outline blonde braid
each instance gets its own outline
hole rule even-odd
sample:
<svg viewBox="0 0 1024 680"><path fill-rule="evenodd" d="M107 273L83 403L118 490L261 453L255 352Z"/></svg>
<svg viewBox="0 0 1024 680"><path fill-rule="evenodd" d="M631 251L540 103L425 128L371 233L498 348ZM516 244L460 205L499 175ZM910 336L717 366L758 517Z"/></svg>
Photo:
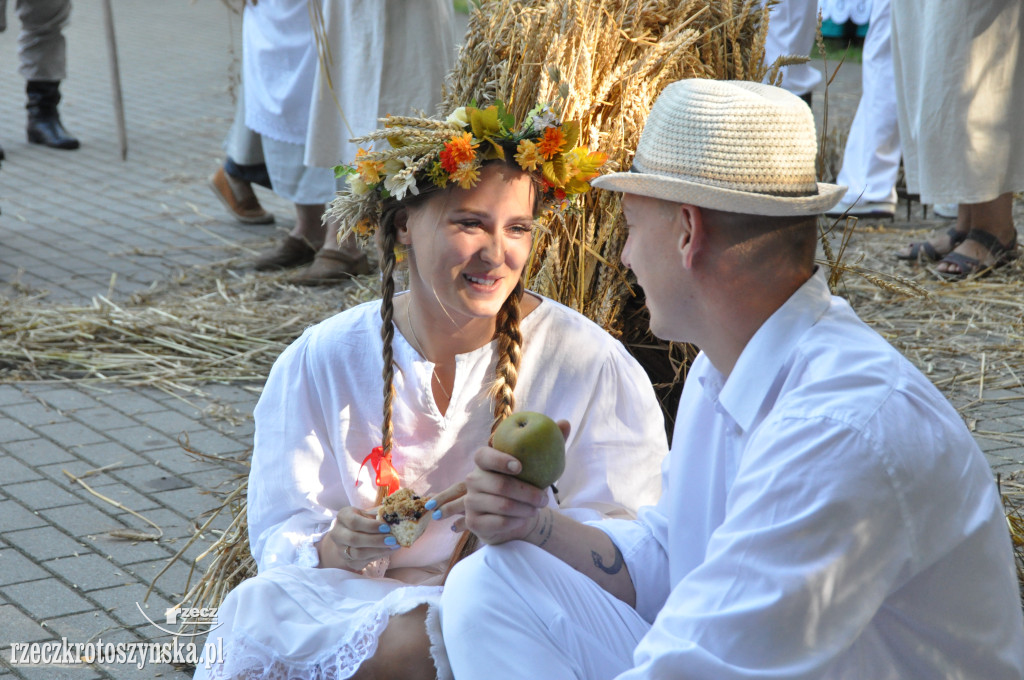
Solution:
<svg viewBox="0 0 1024 680"><path fill-rule="evenodd" d="M522 353L522 337L519 326L521 301L524 294L524 287L521 279L497 313L495 334L498 340L498 349L499 357L495 372L495 380L491 389L491 395L494 400L494 418L491 429L492 434L502 421L513 413L515 406L514 390L518 379L518 370Z"/></svg>
<svg viewBox="0 0 1024 680"><path fill-rule="evenodd" d="M393 345L394 331L394 309L393 298L395 290L394 271L396 264L396 257L394 251L396 241L395 218L397 210L392 209L381 216L380 231L382 286L381 315L382 320L381 335L383 343L383 400L382 449L385 456L391 452L393 445L393 429L392 416L395 391L393 383L394 375ZM378 491L376 505L381 504L386 496L385 487L378 487Z"/></svg>
<svg viewBox="0 0 1024 680"><path fill-rule="evenodd" d="M512 414L515 408L514 390L518 379L518 369L522 354L522 335L519 327L521 301L524 294L524 287L521 279L497 313L495 334L498 340L499 357L495 371L495 380L491 388L491 395L494 400L494 418L491 429L492 434L501 422ZM453 566L475 551L479 543L477 536L471 532L465 530L457 544L445 574L445 581Z"/></svg>

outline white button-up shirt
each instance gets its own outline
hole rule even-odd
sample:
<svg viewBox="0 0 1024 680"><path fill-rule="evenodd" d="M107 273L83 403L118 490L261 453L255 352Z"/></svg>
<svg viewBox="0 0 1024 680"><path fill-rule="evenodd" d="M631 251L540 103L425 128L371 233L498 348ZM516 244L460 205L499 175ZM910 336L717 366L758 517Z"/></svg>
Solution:
<svg viewBox="0 0 1024 680"><path fill-rule="evenodd" d="M917 369L857 318L846 302L830 295L821 272L800 288L753 336L727 379L701 354L693 364L681 399L663 495L657 507L642 508L638 522L612 520L600 523L622 550L636 588L638 612L654 625L635 650L635 669L619 677L730 680L736 678L920 679L948 678L990 680L1024 678L1024 627L1006 523L990 469L957 412Z"/></svg>

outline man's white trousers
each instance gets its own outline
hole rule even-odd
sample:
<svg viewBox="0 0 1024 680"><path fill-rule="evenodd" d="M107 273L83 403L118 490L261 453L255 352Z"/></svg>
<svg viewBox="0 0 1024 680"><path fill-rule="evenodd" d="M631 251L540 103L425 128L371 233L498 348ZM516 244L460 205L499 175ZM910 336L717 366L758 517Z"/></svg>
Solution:
<svg viewBox="0 0 1024 680"><path fill-rule="evenodd" d="M633 665L633 650L650 627L632 608L610 595L585 576L536 546L519 541L497 546L488 546L462 561L449 576L442 599L442 629L455 678L521 679L526 678L597 680L613 678Z"/></svg>

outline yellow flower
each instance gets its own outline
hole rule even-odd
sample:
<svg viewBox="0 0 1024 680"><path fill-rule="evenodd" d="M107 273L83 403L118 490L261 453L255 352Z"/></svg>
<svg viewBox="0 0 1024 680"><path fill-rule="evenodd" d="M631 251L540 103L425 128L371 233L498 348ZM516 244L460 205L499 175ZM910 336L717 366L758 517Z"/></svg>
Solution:
<svg viewBox="0 0 1024 680"><path fill-rule="evenodd" d="M371 220L364 218L357 223L353 229L354 233L359 236L364 238L369 236L375 231L375 225Z"/></svg>
<svg viewBox="0 0 1024 680"><path fill-rule="evenodd" d="M528 171L535 171L542 160L536 144L529 140L525 139L518 144L515 159L522 169Z"/></svg>
<svg viewBox="0 0 1024 680"><path fill-rule="evenodd" d="M475 164L470 161L459 166L457 170L451 174L451 180L459 184L462 189L469 189L476 185L479 180L479 171Z"/></svg>

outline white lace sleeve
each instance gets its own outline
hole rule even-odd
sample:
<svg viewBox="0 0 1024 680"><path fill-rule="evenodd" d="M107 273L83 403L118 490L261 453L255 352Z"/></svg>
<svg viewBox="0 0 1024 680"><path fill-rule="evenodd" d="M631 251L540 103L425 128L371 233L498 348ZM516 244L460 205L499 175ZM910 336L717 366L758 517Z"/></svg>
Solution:
<svg viewBox="0 0 1024 680"><path fill-rule="evenodd" d="M320 562L319 555L316 545L329 530L329 528L311 535L301 540L296 547L295 564L301 567L314 568L318 567Z"/></svg>

